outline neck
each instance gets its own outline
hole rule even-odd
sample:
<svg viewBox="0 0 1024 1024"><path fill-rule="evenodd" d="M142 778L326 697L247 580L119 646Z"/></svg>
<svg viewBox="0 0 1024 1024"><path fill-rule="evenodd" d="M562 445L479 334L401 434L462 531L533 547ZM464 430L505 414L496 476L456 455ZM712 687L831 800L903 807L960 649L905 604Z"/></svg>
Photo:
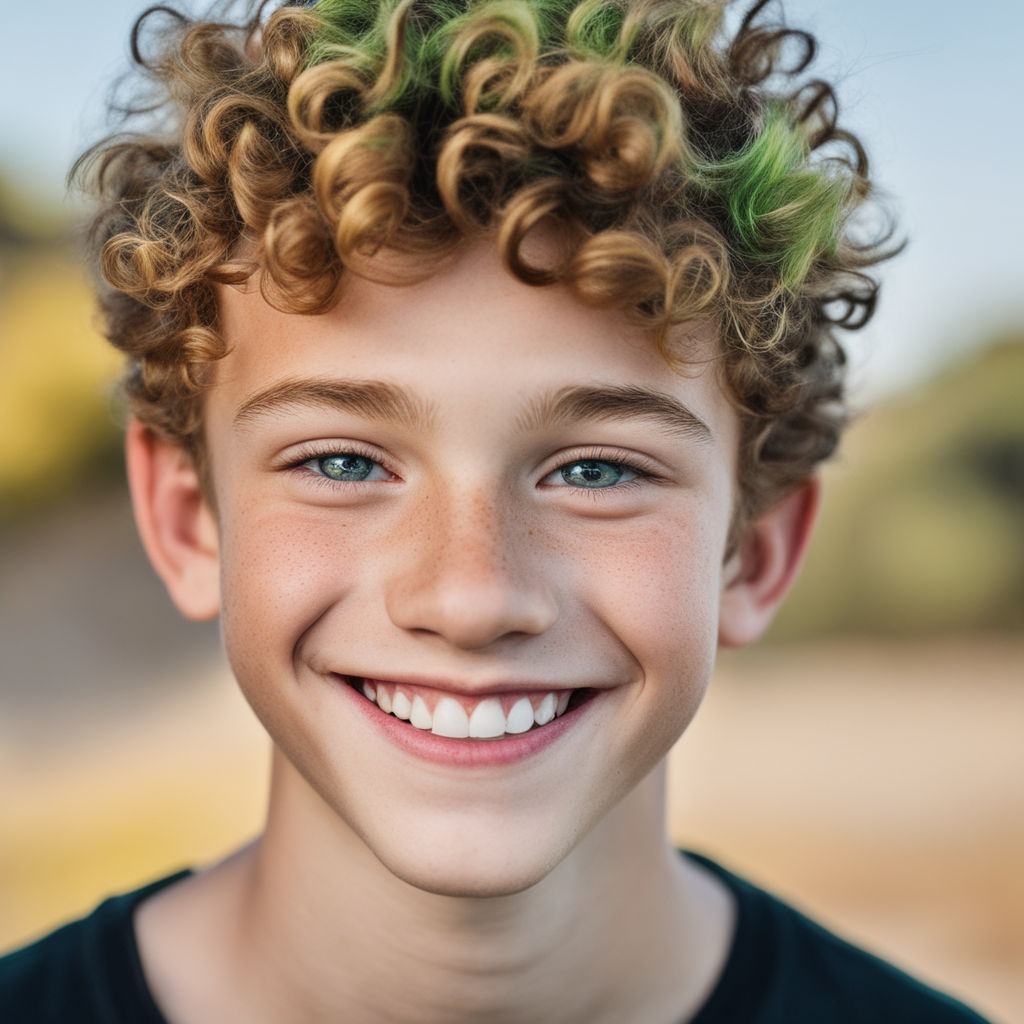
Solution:
<svg viewBox="0 0 1024 1024"><path fill-rule="evenodd" d="M514 1022L556 1018L567 1021L642 1021L649 1003L651 1019L665 1019L665 1007L673 1007L675 1020L701 1003L718 971L728 945L729 915L725 898L698 870L682 862L665 841L664 769L658 769L630 794L539 883L514 895L479 898L445 896L421 891L391 874L281 757L276 758L268 824L260 841L229 864L237 880L238 970L259 981L259 1002L269 1020L352 1019L368 1022L401 1020Z"/></svg>

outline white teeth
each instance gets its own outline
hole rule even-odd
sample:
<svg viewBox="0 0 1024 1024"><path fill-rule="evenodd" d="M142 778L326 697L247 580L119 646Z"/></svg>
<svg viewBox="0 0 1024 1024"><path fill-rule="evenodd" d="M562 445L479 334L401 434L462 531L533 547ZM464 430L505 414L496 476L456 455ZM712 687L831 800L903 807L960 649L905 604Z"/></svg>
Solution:
<svg viewBox="0 0 1024 1024"><path fill-rule="evenodd" d="M544 725L550 722L555 716L556 699L553 693L548 693L543 699L540 704L534 712L534 718L537 725Z"/></svg>
<svg viewBox="0 0 1024 1024"><path fill-rule="evenodd" d="M408 697L400 691L396 690L392 702L392 713L397 717L404 720L408 720L411 714L412 704Z"/></svg>
<svg viewBox="0 0 1024 1024"><path fill-rule="evenodd" d="M473 738L492 738L504 735L506 728L506 719L499 700L493 698L489 698L480 702L474 710L469 719L469 736Z"/></svg>
<svg viewBox="0 0 1024 1024"><path fill-rule="evenodd" d="M525 733L535 726L543 726L566 712L573 691L567 690L546 693L535 708L529 697L518 698L505 716L501 700L492 697L480 700L469 715L461 702L452 697L441 697L432 713L422 696L416 695L411 700L407 694L397 689L392 690L364 680L361 687L364 696L379 706L382 711L408 721L417 728L447 738L492 739Z"/></svg>
<svg viewBox="0 0 1024 1024"><path fill-rule="evenodd" d="M422 698L417 695L412 702L410 720L411 724L422 730L431 731L433 724L433 717Z"/></svg>
<svg viewBox="0 0 1024 1024"><path fill-rule="evenodd" d="M519 734L528 731L534 724L534 712L529 699L524 697L517 701L510 710L507 717L506 731L511 734Z"/></svg>
<svg viewBox="0 0 1024 1024"><path fill-rule="evenodd" d="M469 719L464 709L457 701L450 697L442 697L435 708L433 719L432 732L436 735L449 738L461 739L469 736Z"/></svg>

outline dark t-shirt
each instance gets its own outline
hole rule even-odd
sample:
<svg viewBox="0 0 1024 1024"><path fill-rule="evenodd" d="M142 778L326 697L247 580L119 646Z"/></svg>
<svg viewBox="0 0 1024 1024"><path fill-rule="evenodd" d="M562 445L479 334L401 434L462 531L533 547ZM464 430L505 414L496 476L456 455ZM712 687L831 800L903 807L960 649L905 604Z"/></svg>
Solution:
<svg viewBox="0 0 1024 1024"><path fill-rule="evenodd" d="M718 876L736 897L738 911L736 932L729 957L709 999L689 1024L980 1024L983 1019L959 1003L922 985L888 964L834 936L787 905L703 857L686 854ZM187 875L183 871L134 892L104 901L90 916L65 926L31 945L0 959L0 1021L10 1024L166 1024L147 987L135 940L132 918L134 908L149 895Z"/></svg>

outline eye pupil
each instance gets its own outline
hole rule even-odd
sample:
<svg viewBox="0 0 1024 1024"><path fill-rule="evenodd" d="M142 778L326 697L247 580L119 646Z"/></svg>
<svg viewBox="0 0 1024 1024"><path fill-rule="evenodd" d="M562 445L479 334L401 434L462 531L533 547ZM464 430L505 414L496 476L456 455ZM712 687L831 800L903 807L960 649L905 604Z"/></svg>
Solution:
<svg viewBox="0 0 1024 1024"><path fill-rule="evenodd" d="M622 467L614 463L598 460L584 460L571 463L562 468L561 473L563 480L572 486L593 488L598 487L607 487L619 482L623 475Z"/></svg>
<svg viewBox="0 0 1024 1024"><path fill-rule="evenodd" d="M323 474L332 480L349 482L365 480L373 470L374 464L372 460L363 456L352 454L342 454L318 458L317 463L318 467Z"/></svg>

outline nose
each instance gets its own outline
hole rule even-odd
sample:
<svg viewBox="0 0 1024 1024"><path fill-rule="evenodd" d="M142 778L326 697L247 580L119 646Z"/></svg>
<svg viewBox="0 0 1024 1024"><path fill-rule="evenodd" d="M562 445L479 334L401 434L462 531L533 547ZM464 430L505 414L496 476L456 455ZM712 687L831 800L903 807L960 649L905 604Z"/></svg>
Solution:
<svg viewBox="0 0 1024 1024"><path fill-rule="evenodd" d="M394 550L395 570L386 595L386 607L391 620L402 629L437 635L460 649L482 649L504 638L542 635L559 617L555 595L545 581L544 552L534 549L527 524L518 521L506 503L480 495L425 500L406 521Z"/></svg>

